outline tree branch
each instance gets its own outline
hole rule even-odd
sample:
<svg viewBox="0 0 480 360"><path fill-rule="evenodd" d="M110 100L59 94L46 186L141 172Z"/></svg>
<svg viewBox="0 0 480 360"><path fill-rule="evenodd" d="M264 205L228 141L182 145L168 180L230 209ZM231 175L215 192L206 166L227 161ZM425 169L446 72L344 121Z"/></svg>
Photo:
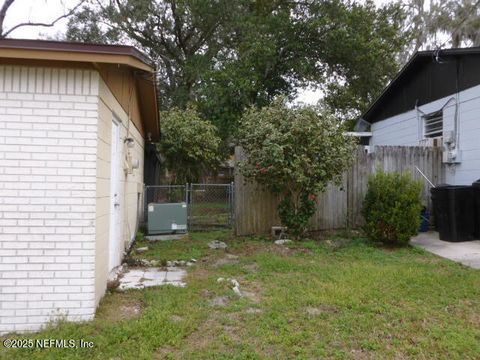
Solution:
<svg viewBox="0 0 480 360"><path fill-rule="evenodd" d="M72 15L86 0L81 0L76 6L66 13L58 17L51 22L47 23L37 22L26 22L20 23L14 26L8 30L0 34L0 38L6 38L10 33L19 28L29 26L52 27L59 21ZM7 7L11 5L15 0L7 0L1 10L9 3L11 3ZM2 20L1 17L2 14L0 10L0 20Z"/></svg>
<svg viewBox="0 0 480 360"><path fill-rule="evenodd" d="M15 0L5 0L5 1L3 5L0 10L0 38L3 31L3 25L6 14L10 6L12 5Z"/></svg>

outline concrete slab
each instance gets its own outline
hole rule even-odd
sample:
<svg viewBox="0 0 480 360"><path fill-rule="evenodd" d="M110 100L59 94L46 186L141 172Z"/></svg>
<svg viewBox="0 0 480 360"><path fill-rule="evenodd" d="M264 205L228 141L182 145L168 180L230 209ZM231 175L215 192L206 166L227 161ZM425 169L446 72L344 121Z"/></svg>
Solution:
<svg viewBox="0 0 480 360"><path fill-rule="evenodd" d="M146 270L143 276L144 279L164 281L166 277L167 273L166 271L159 271L155 269L153 270L148 269L150 270Z"/></svg>
<svg viewBox="0 0 480 360"><path fill-rule="evenodd" d="M145 268L139 269L138 268L125 271L119 279L120 284L119 286L119 290L135 289L142 289L146 287L166 285L172 285L182 287L186 286L186 284L183 280L187 274L185 270L176 268L171 268L167 271L160 268Z"/></svg>
<svg viewBox="0 0 480 360"><path fill-rule="evenodd" d="M146 239L150 241L158 241L175 240L179 240L187 236L189 234L183 233L185 234L178 234L158 235L151 235L145 236Z"/></svg>
<svg viewBox="0 0 480 360"><path fill-rule="evenodd" d="M175 271L170 271L166 273L166 278L165 280L169 282L181 282L186 275L186 271L184 270L179 270Z"/></svg>
<svg viewBox="0 0 480 360"><path fill-rule="evenodd" d="M476 269L480 269L480 240L477 240L465 242L448 242L440 240L438 232L429 232L425 233L421 233L411 239L411 244L421 247L426 250L437 255L463 264Z"/></svg>

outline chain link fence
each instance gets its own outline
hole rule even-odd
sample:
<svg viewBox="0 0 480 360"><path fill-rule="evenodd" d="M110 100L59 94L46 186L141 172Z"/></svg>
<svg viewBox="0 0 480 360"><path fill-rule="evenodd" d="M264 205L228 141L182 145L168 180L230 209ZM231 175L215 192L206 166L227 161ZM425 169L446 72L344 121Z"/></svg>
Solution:
<svg viewBox="0 0 480 360"><path fill-rule="evenodd" d="M189 228L194 229L229 228L233 227L234 215L234 209L233 205L234 195L234 186L232 182L231 184L188 184L188 208Z"/></svg>
<svg viewBox="0 0 480 360"><path fill-rule="evenodd" d="M233 228L234 222L234 183L229 184L197 184L175 185L163 185L145 186L144 222L148 222L148 215L147 206L151 203L178 203L183 202L187 203L188 223L189 230L206 230L216 228Z"/></svg>

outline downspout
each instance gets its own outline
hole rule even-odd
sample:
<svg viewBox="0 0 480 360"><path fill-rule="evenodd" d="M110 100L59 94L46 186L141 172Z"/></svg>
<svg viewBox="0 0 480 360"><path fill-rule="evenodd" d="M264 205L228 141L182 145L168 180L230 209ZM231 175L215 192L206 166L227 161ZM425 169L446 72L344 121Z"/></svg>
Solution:
<svg viewBox="0 0 480 360"><path fill-rule="evenodd" d="M454 125L455 147L458 152L459 146L460 135L459 132L459 118L458 120L459 110L458 112L459 105L459 63L457 58L456 65L456 96L455 94L456 99L456 103L454 119Z"/></svg>
<svg viewBox="0 0 480 360"><path fill-rule="evenodd" d="M133 235L129 223L129 219L127 199L127 192L124 188L124 195L125 213L127 226L129 234L128 235L129 241L126 247L126 253L129 253L132 247L138 230L139 224L139 216L138 212L139 204L139 195L137 192L137 206L135 224L135 229ZM127 130L126 137L124 142L124 146L126 150L124 161L127 161L127 166L131 166L130 165L128 160L130 156L130 151L128 145L126 145L126 139L130 138L130 133L131 111L131 103L134 90L134 85L133 81L130 87L128 104L127 115ZM127 167L126 172L126 176L128 180L129 170ZM133 75L132 79L135 80L135 75ZM126 185L128 182L126 180Z"/></svg>

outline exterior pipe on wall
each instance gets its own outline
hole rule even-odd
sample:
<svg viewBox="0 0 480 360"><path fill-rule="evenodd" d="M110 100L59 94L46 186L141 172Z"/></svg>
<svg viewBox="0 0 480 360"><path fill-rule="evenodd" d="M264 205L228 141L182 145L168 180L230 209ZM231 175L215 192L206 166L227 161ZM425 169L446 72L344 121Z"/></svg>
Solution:
<svg viewBox="0 0 480 360"><path fill-rule="evenodd" d="M434 188L436 187L428 178L417 166L415 166L416 170L421 174L430 185Z"/></svg>

